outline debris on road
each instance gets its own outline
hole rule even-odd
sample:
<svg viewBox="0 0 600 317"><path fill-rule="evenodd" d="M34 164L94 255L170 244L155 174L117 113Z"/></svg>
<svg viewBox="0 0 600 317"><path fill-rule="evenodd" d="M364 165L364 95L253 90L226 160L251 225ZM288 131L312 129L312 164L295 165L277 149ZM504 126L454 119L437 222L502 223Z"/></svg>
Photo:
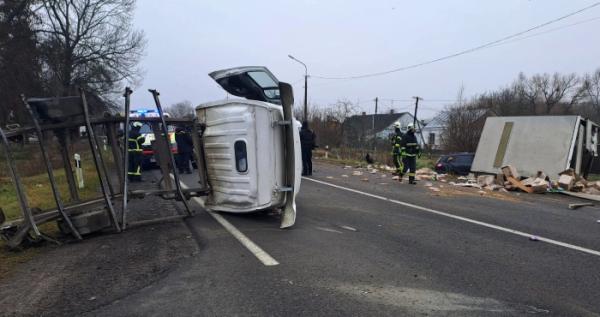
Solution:
<svg viewBox="0 0 600 317"><path fill-rule="evenodd" d="M568 205L568 208L573 210L581 207L590 206L594 206L594 204L592 203L573 203Z"/></svg>
<svg viewBox="0 0 600 317"><path fill-rule="evenodd" d="M349 176L345 174L341 175L342 178L348 178Z"/></svg>
<svg viewBox="0 0 600 317"><path fill-rule="evenodd" d="M539 241L539 237L534 235L533 235L529 237L529 240L532 241Z"/></svg>
<svg viewBox="0 0 600 317"><path fill-rule="evenodd" d="M363 172L359 171L353 171L352 174L354 176L362 176L363 174Z"/></svg>

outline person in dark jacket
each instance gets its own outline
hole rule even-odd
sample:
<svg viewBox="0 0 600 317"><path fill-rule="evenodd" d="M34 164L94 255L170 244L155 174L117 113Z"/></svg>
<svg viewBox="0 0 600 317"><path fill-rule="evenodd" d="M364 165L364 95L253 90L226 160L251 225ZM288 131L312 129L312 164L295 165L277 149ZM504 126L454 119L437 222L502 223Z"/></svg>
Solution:
<svg viewBox="0 0 600 317"><path fill-rule="evenodd" d="M312 151L316 146L315 139L316 141L316 136L314 132L308 128L308 122L304 121L301 128L300 133L300 137L302 156L302 161L303 165L302 174L303 176L312 175Z"/></svg>
<svg viewBox="0 0 600 317"><path fill-rule="evenodd" d="M404 135L402 139L402 147L403 165L404 165L402 173L400 176L400 181L402 181L402 176L408 172L409 180L409 184L416 184L415 180L416 166L416 162L417 156L421 156L421 150L416 138L414 126L411 122L408 126L408 131Z"/></svg>
<svg viewBox="0 0 600 317"><path fill-rule="evenodd" d="M402 175L403 169L403 161L401 148L402 146L402 139L403 135L401 131L401 124L398 122L394 124L395 128L395 131L391 138L392 148L392 156L394 165L396 169L394 175Z"/></svg>
<svg viewBox="0 0 600 317"><path fill-rule="evenodd" d="M190 165L193 153L193 142L190 134L182 127L177 127L175 133L175 140L177 144L177 148L178 158L177 162L178 168L180 174L184 173L191 174Z"/></svg>
<svg viewBox="0 0 600 317"><path fill-rule="evenodd" d="M129 154L128 163L128 179L133 182L142 182L141 173L141 167L143 151L142 149L142 145L145 141L145 137L140 133L140 130L143 125L141 122L133 122L131 129L128 136L128 156Z"/></svg>

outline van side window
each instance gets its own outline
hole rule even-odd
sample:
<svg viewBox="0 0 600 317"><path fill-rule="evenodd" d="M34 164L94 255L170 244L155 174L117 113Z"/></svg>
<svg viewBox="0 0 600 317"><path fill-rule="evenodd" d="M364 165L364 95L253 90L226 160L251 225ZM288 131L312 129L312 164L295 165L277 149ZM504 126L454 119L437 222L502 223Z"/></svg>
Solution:
<svg viewBox="0 0 600 317"><path fill-rule="evenodd" d="M247 154L246 145L245 141L239 140L234 143L234 147L236 166L236 170L241 173L243 173L247 171L248 167L247 158Z"/></svg>

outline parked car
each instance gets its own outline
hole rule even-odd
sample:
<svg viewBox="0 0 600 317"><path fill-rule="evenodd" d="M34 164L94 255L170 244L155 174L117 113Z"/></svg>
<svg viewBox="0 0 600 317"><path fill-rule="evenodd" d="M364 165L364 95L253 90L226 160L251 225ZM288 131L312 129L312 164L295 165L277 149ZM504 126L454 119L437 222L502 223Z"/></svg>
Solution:
<svg viewBox="0 0 600 317"><path fill-rule="evenodd" d="M474 153L453 153L455 154L444 155L440 157L435 166L436 172L441 173L450 173L460 175L466 175L470 173L471 166L473 162L474 157Z"/></svg>

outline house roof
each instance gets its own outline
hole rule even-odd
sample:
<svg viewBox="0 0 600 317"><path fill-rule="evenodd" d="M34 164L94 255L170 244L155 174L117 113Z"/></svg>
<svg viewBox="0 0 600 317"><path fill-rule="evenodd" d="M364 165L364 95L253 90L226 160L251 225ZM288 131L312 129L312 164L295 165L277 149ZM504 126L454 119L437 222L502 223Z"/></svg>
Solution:
<svg viewBox="0 0 600 317"><path fill-rule="evenodd" d="M424 128L442 128L445 126L445 122L447 121L448 114L446 111L442 111L435 116L435 117L428 121Z"/></svg>
<svg viewBox="0 0 600 317"><path fill-rule="evenodd" d="M406 115L412 115L407 112L400 112L402 113L385 114L381 114L373 115L375 114L363 115L355 115L350 117L344 122L344 126L349 129L366 130L370 130L372 134L373 120L375 118L375 131L376 133L386 129L392 124L402 117Z"/></svg>

